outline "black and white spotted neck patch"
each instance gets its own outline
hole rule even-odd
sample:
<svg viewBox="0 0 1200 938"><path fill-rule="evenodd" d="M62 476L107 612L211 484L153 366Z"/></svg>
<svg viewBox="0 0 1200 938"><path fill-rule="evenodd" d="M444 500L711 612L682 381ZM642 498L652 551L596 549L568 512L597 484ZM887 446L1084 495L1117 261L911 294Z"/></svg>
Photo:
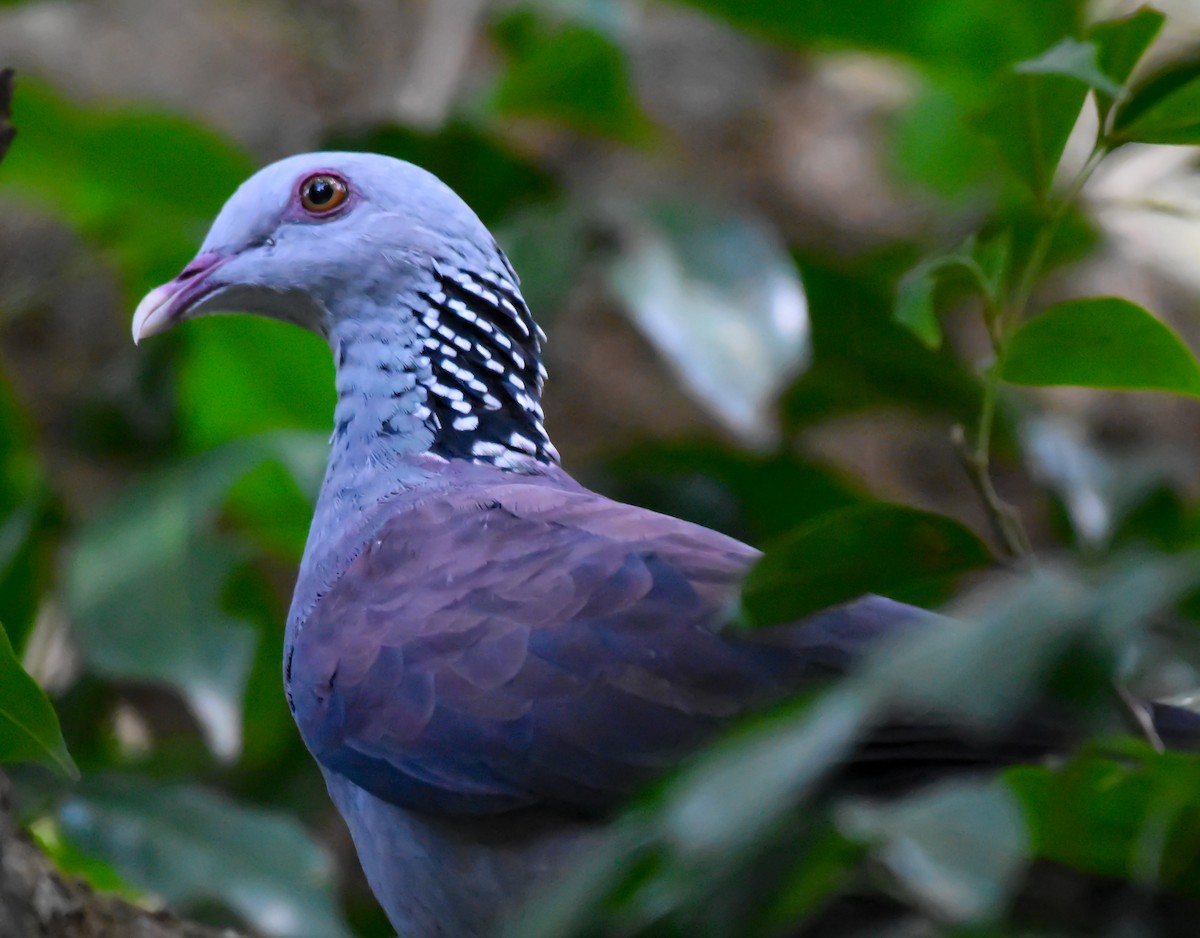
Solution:
<svg viewBox="0 0 1200 938"><path fill-rule="evenodd" d="M426 387L426 400L436 437L430 451L446 458L461 458L509 469L527 468L531 462L558 464L559 457L544 428L540 396L546 373L541 361L541 345L545 337L534 321L513 279L495 270L467 271L442 265L435 270L436 288L420 294L426 305L417 312L416 326L431 378Z"/></svg>

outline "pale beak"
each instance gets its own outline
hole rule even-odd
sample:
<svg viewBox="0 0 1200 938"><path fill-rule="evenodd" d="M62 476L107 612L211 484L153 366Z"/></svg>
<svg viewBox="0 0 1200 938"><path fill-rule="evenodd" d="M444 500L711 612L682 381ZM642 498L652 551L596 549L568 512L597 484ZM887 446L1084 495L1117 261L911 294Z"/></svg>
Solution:
<svg viewBox="0 0 1200 938"><path fill-rule="evenodd" d="M214 280L211 275L230 256L211 252L207 252L198 256L174 279L150 291L137 306L132 320L132 336L136 345L141 339L167 331L183 319L198 302L224 285Z"/></svg>

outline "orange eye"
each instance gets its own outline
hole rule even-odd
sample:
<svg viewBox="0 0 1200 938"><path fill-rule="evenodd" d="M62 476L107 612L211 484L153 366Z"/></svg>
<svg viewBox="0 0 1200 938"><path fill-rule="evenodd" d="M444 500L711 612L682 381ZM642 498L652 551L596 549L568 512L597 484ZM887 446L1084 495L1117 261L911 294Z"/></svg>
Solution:
<svg viewBox="0 0 1200 938"><path fill-rule="evenodd" d="M348 188L344 180L332 174L318 174L305 179L299 188L302 206L308 211L315 214L328 213L343 204L348 194Z"/></svg>

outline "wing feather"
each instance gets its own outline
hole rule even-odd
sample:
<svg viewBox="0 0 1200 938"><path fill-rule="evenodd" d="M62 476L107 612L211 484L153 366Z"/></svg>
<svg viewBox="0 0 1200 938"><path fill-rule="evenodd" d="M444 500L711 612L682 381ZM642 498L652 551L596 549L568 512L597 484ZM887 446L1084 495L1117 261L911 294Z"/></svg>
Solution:
<svg viewBox="0 0 1200 938"><path fill-rule="evenodd" d="M725 610L756 551L715 532L579 490L517 483L446 493L393 507L394 514L315 605L297 635L290 689L301 729L319 761L381 798L407 808L474 815L540 804L570 812L604 811L695 747L732 716L776 698L798 680L798 665L816 674L837 670L857 654L844 643L870 640L893 622L881 609L836 613L841 630L817 628L800 642L742 640L718 633Z"/></svg>

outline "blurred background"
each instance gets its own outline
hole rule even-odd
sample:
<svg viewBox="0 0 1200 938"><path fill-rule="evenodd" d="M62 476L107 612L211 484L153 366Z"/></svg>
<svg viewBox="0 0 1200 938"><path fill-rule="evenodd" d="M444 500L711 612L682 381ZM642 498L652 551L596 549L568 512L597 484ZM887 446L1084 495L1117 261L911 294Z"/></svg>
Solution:
<svg viewBox="0 0 1200 938"><path fill-rule="evenodd" d="M202 320L134 349L128 326L137 299L188 262L224 199L259 165L310 149L370 149L412 160L442 177L480 214L513 260L531 308L548 333L547 425L573 475L602 492L719 528L761 546L826 512L886 500L958 520L999 556L1005 552L953 440L955 426L974 432L990 348L977 301L953 281L938 287L946 341L936 348L892 318L898 282L924 256L1005 224L1020 234L1034 225L977 119L1003 71L1136 4L1074 0L936 0L784 3L730 0L5 0L0 3L0 65L15 68L14 140L0 172L0 615L24 666L52 695L82 780L72 784L37 766L12 769L20 815L56 862L101 887L270 935L389 935L284 703L279 676L283 621L331 426L332 368L321 340L283 325L238 317ZM1189 397L1009 387L1000 396L990 472L1040 554L1087 564L1133 545L1166 552L1195 542L1200 410ZM1152 310L1194 348L1200 347L1200 181L1195 147L1130 143L1101 164L1067 214L1033 288L1035 308L1070 296L1120 294ZM1187 59L1200 45L1200 2L1159 2L1168 19L1139 69ZM1156 669L1155 688L1173 694L1200 683L1189 663ZM1097 115L1085 108L1062 165L1082 165ZM942 582L919 595L931 604L951 594Z"/></svg>

